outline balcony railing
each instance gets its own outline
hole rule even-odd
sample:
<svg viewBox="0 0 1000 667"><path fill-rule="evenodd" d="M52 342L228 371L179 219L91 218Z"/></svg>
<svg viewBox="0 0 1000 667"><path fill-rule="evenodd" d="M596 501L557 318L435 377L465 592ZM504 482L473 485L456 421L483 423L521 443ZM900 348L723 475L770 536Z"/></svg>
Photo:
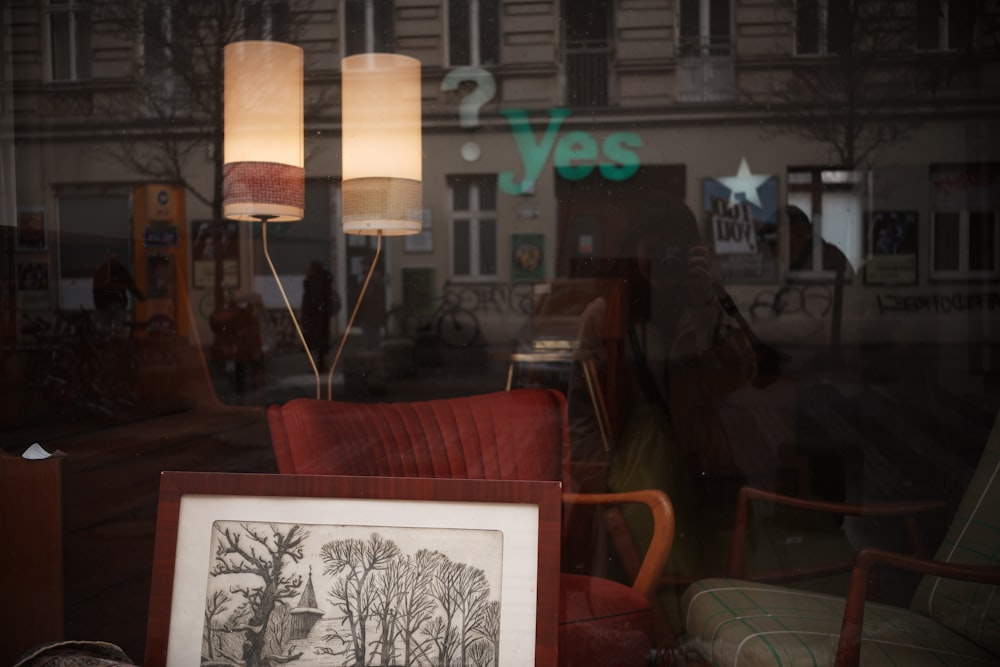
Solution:
<svg viewBox="0 0 1000 667"><path fill-rule="evenodd" d="M605 40L582 40L567 42L565 49L564 61L566 80L566 103L573 107L601 107L609 105L609 96L612 49Z"/></svg>

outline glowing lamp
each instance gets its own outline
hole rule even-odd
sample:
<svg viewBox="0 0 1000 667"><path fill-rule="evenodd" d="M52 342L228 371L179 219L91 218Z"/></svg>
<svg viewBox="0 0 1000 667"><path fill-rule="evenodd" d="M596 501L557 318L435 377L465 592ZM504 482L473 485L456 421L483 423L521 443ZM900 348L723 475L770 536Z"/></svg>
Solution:
<svg viewBox="0 0 1000 667"><path fill-rule="evenodd" d="M421 232L422 214L421 70L419 61L408 56L380 53L366 53L347 57L342 62L342 167L343 231L348 234L385 235L415 234Z"/></svg>
<svg viewBox="0 0 1000 667"><path fill-rule="evenodd" d="M231 219L273 222L300 221L304 211L303 53L296 45L267 41L244 41L228 44L224 51L224 216Z"/></svg>

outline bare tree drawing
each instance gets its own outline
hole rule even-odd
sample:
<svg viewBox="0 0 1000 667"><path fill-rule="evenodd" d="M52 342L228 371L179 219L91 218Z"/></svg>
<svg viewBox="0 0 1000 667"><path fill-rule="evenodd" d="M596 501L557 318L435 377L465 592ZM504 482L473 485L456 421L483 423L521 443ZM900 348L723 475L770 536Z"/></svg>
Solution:
<svg viewBox="0 0 1000 667"><path fill-rule="evenodd" d="M340 576L330 590L330 599L341 613L342 621L347 627L347 635L337 632L329 636L329 640L339 640L345 645L341 651L330 650L330 654L344 654L350 658L346 664L355 667L367 667L367 636L369 619L374 615L375 593L378 577L400 553L398 545L373 532L367 541L356 539L338 540L324 545L319 552L324 565L324 573L330 576Z"/></svg>
<svg viewBox="0 0 1000 667"><path fill-rule="evenodd" d="M499 666L500 612L500 602L496 600L490 600L480 607L474 622L473 630L481 637L482 641L475 644L474 647L477 651L477 656L473 656L476 664ZM482 654L482 662L478 656Z"/></svg>
<svg viewBox="0 0 1000 667"><path fill-rule="evenodd" d="M221 629L217 624L218 623L216 619L229 610L229 604L232 600L231 596L224 591L219 590L213 592L208 598L204 612L205 617L204 638L204 654L210 662L215 659L213 644L217 631Z"/></svg>
<svg viewBox="0 0 1000 667"><path fill-rule="evenodd" d="M446 558L439 552L424 549L417 552L415 556L406 558L401 564L403 571L403 592L398 611L397 620L403 645L403 664L407 665L414 664L415 660L427 656L430 640L426 637L420 638L419 631L433 619L436 607L431 591L437 569Z"/></svg>
<svg viewBox="0 0 1000 667"><path fill-rule="evenodd" d="M490 585L483 569L453 561L439 551L421 549L412 555L405 554L393 541L373 532L367 540L352 538L328 542L319 551L324 564L324 574L335 579L327 594L335 608L341 629L326 633L322 639L327 644L316 649L318 654L342 657L348 667L439 665L495 665L498 653L500 601L490 599Z"/></svg>
<svg viewBox="0 0 1000 667"><path fill-rule="evenodd" d="M303 559L303 544L308 535L299 525L293 525L284 532L280 526L271 525L266 529L256 524L241 523L238 527L221 527L215 555L215 564L211 571L213 577L228 575L248 575L253 584L233 583L229 592L241 595L247 604L235 616L230 630L244 634L239 664L249 667L261 667L295 660L298 656L284 653L287 639L287 611L284 601L297 595L302 585L302 575L286 573L288 566ZM243 581L243 577L238 577L233 581Z"/></svg>
<svg viewBox="0 0 1000 667"><path fill-rule="evenodd" d="M467 653L470 643L474 642L473 633L484 606L489 600L489 586L483 571L468 564L448 562L443 568L439 579L444 585L441 590L451 598L455 612L454 617L458 622L456 639L459 651L460 665L468 664L468 657Z"/></svg>

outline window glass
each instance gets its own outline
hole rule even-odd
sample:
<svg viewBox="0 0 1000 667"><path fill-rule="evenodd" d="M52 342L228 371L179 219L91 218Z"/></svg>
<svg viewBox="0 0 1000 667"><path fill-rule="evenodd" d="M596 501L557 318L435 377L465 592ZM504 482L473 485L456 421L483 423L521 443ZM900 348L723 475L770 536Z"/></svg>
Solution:
<svg viewBox="0 0 1000 667"><path fill-rule="evenodd" d="M73 54L69 47L73 42L71 37L70 16L66 14L60 14L51 16L50 27L52 39L52 63L53 79L58 80L69 80L73 77L72 60Z"/></svg>
<svg viewBox="0 0 1000 667"><path fill-rule="evenodd" d="M933 247L934 257L934 267L936 271L945 272L951 272L960 270L961 240L961 226L959 213L936 213L934 219L934 243Z"/></svg>
<svg viewBox="0 0 1000 667"><path fill-rule="evenodd" d="M344 0L344 17L345 55L370 52L386 52L391 53L395 51L395 44L393 18L393 0Z"/></svg>
<svg viewBox="0 0 1000 667"><path fill-rule="evenodd" d="M970 250L969 267L970 271L987 271L996 272L997 251L997 233L996 212L971 211L969 217L969 244Z"/></svg>
<svg viewBox="0 0 1000 667"><path fill-rule="evenodd" d="M82 2L48 2L50 10L48 17L49 27L49 37L51 48L51 75L54 80L77 80L90 78L91 56L91 48L90 35L91 31L89 7Z"/></svg>
<svg viewBox="0 0 1000 667"><path fill-rule="evenodd" d="M475 278L497 275L497 232L495 216L496 178L491 176L460 176L447 179L451 190L453 239L452 264L456 277Z"/></svg>
<svg viewBox="0 0 1000 667"><path fill-rule="evenodd" d="M561 480L564 491L660 490L670 498L677 529L657 583L655 637L637 649L635 664L713 663L756 648L728 611L747 604L776 619L745 585L737 602L717 608L727 593L683 594L726 576L840 596L850 591L850 571L812 576L827 556L848 564L868 545L910 554L909 523L895 518L801 513L766 494L857 504L931 502L916 523L929 556L963 539L949 534L1000 414L1000 92L997 0L170 0L13 0L0 13L3 88L0 104L0 516L10 507L8 471L31 443L60 451L61 485L17 494L15 510L42 511L0 549L0 590L6 607L0 665L61 636L120 642L127 656L145 655L161 470L288 475L292 470L270 416L303 405L337 415L293 443L320 446L315 475L380 473L379 489L396 490L398 466L434 459L434 475L537 475ZM170 663L403 663L483 665L532 663L504 657L523 633L492 644L496 609L434 612L420 623L403 622L396 588L426 557L445 584L473 571L512 584L504 562L455 555L473 513L462 509L462 530L392 541L406 555L372 571L367 624L342 622L354 570L334 571L319 553L334 540L308 516L302 556L292 547L280 573L213 575L218 548L190 549L200 566L183 643L193 656ZM575 500L561 506L560 570L603 581L567 601L630 587L652 533L643 508L583 507ZM225 46L243 40L289 43L303 50L301 133L296 81L279 93L269 87L277 59L253 70L260 94L237 101L226 89ZM360 120L343 113L342 58L359 53L402 54L420 63L413 85L372 85L380 100ZM911 611L933 626L962 589L939 583L930 605L916 578L883 570L872 599L889 628L894 607ZM766 636L790 665L826 655L842 624L783 610L781 633ZM557 646L565 667L619 664L642 633L595 637L579 622L582 639ZM414 403L484 397L490 412L434 420L372 418L381 409L409 416ZM995 626L975 619L952 624L950 658L1000 650ZM361 172L343 140L369 121L393 143L364 155L367 171L344 191L343 180ZM265 514L246 535L264 561L289 517ZM366 509L330 519L369 546L376 517ZM419 124L396 122L401 92L420 102ZM257 119L244 153L233 145L237 114ZM501 634L527 608L503 590ZM978 533L977 522L973 554L1000 554L998 535ZM897 664L915 663L892 638L873 638ZM745 486L766 492L744 514L738 503ZM405 160L403 135L419 133L420 157ZM225 218L226 206L254 204L249 219ZM537 439L538 416L550 417L559 434ZM506 399L531 404L527 414L508 415ZM517 433L499 452L478 451Z"/></svg>

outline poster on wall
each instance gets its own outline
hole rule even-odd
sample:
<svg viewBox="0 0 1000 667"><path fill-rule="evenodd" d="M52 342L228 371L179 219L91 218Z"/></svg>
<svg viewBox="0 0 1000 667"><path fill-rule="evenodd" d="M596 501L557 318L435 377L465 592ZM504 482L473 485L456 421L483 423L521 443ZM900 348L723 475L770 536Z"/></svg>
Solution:
<svg viewBox="0 0 1000 667"><path fill-rule="evenodd" d="M702 192L703 238L712 245L719 266L720 278L727 283L751 283L776 281L778 277L777 248L779 211L778 206L778 178L770 175L753 174L744 158L735 175L704 179Z"/></svg>
<svg viewBox="0 0 1000 667"><path fill-rule="evenodd" d="M46 250L45 213L43 208L22 208L17 210L17 226L16 249L20 251L41 251Z"/></svg>
<svg viewBox="0 0 1000 667"><path fill-rule="evenodd" d="M239 234L237 221L226 221L217 227L212 221L193 221L191 233L192 245L192 284L194 288L206 289L214 287L215 281L216 259L221 256L223 261L223 286L229 288L239 288Z"/></svg>
<svg viewBox="0 0 1000 667"><path fill-rule="evenodd" d="M18 307L27 310L44 310L49 308L49 269L47 261L17 262L17 299Z"/></svg>
<svg viewBox="0 0 1000 667"><path fill-rule="evenodd" d="M511 274L513 282L537 282L544 279L544 235L539 233L531 233L529 234L512 234L511 239L512 267Z"/></svg>
<svg viewBox="0 0 1000 667"><path fill-rule="evenodd" d="M865 283L869 285L916 285L918 280L918 261L917 257L918 241L918 215L916 211L873 211L869 218L867 232L868 249L864 273Z"/></svg>

